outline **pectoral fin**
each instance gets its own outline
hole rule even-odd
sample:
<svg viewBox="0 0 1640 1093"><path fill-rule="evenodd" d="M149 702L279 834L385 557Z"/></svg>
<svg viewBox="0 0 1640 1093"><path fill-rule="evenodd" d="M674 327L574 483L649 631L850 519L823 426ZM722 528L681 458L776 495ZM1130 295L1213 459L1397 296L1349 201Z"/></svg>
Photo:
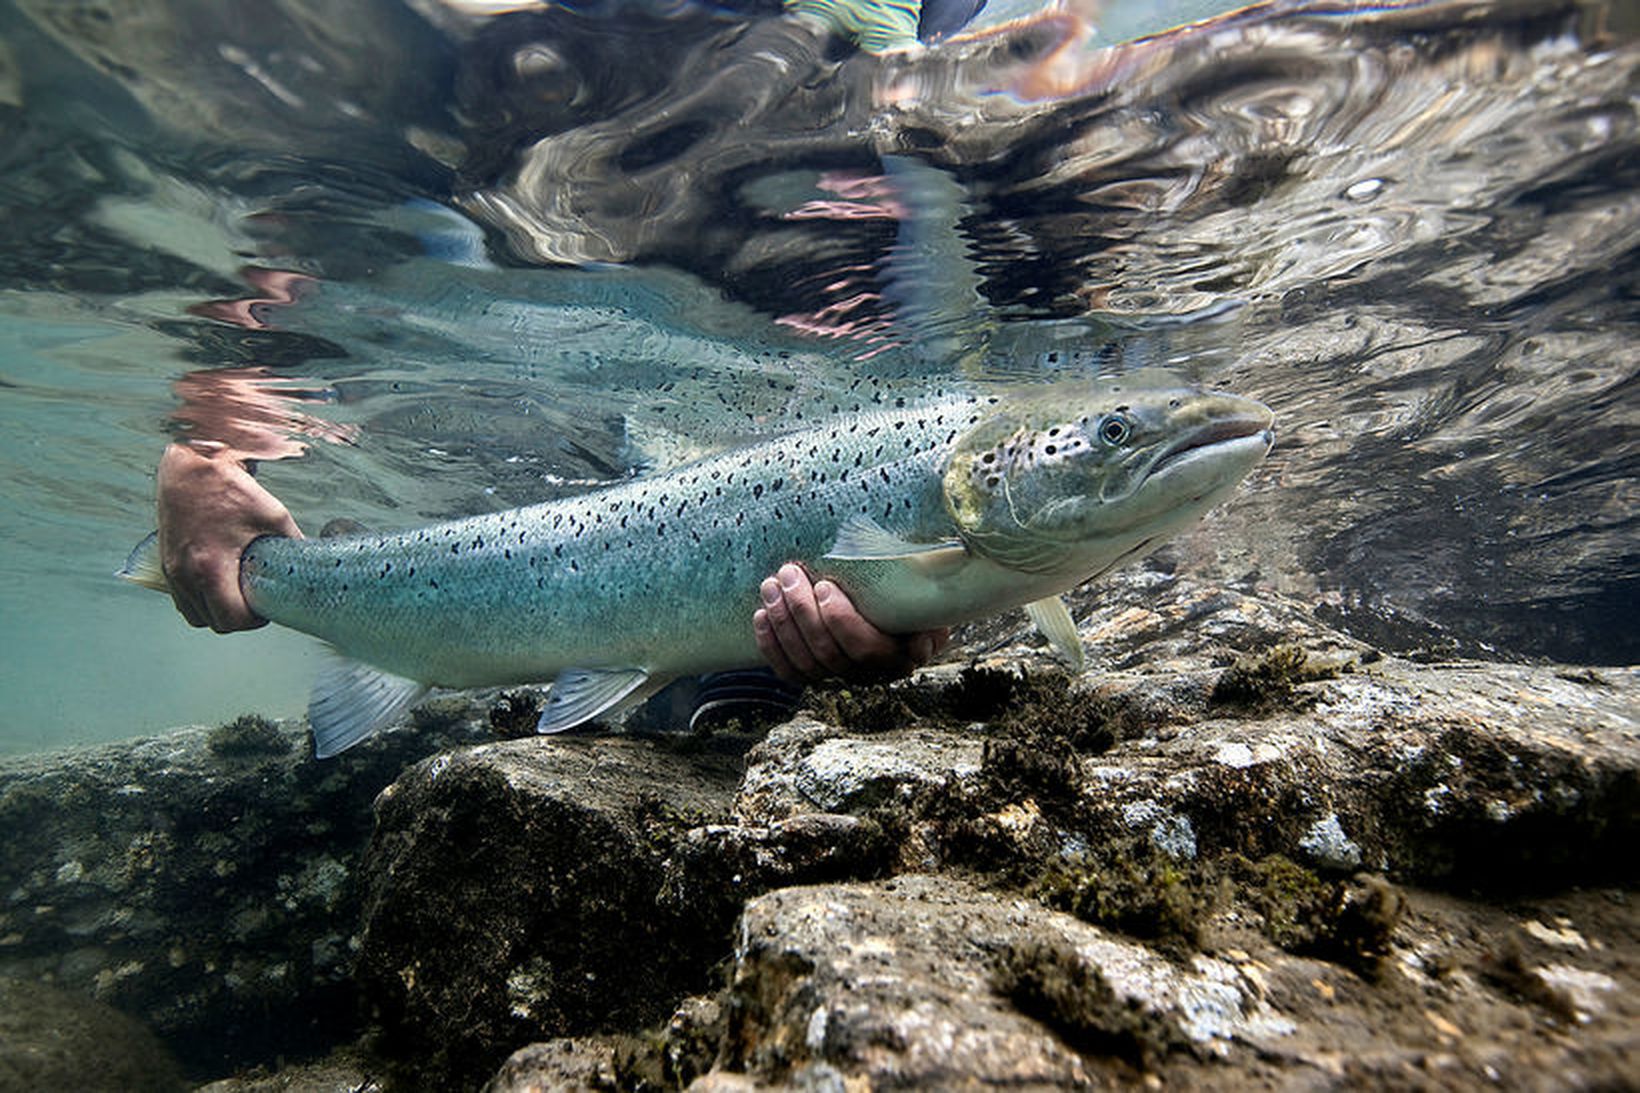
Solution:
<svg viewBox="0 0 1640 1093"><path fill-rule="evenodd" d="M1085 665L1085 652L1077 627L1061 597L1053 596L1024 605L1027 614L1040 633L1046 638L1053 650L1075 670L1080 671Z"/></svg>
<svg viewBox="0 0 1640 1093"><path fill-rule="evenodd" d="M959 539L951 539L928 543L914 543L885 528L869 516L857 513L848 518L839 528L835 542L824 558L841 561L916 560L928 564L937 564L966 557L966 548Z"/></svg>
<svg viewBox="0 0 1640 1093"><path fill-rule="evenodd" d="M393 722L430 690L425 684L398 676L337 654L320 671L310 696L308 716L314 736L316 758L328 758L345 750L375 731Z"/></svg>
<svg viewBox="0 0 1640 1093"><path fill-rule="evenodd" d="M571 669L561 672L552 685L537 726L537 732L543 734L560 732L640 700L657 690L666 680L653 680L646 670L634 668L605 670Z"/></svg>

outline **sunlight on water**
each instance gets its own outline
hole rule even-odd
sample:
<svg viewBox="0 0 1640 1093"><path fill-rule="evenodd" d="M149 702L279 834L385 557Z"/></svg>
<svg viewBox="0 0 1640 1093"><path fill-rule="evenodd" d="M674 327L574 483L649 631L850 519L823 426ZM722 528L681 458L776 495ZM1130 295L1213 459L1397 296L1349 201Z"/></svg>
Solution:
<svg viewBox="0 0 1640 1093"><path fill-rule="evenodd" d="M1632 94L1640 59L1632 10L1613 4L1277 4L1221 15L1226 5L1115 5L1102 24L1069 6L1001 5L902 54L851 51L809 22L690 7L622 11L360 3L312 24L301 5L263 5L252 25L228 8L178 1L89 19L79 9L26 1L0 7L0 641L0 752L104 739L246 712L298 715L317 655L310 641L271 630L228 638L190 632L163 599L108 578L153 522L152 469L168 436L181 431L263 460L262 477L311 532L335 516L386 528L557 497L821 417L861 377L904 387L1167 364L1270 402L1280 421L1277 452L1212 528L1220 557L1394 648L1428 644L1601 664L1635 659L1635 248L1640 239L1640 128Z"/></svg>

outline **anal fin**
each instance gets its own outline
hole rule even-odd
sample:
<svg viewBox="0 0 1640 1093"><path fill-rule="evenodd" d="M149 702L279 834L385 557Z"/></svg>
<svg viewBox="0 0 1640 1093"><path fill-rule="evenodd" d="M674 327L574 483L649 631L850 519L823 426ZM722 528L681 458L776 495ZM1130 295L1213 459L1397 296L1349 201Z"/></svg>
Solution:
<svg viewBox="0 0 1640 1093"><path fill-rule="evenodd" d="M425 684L389 673L337 653L320 671L311 693L307 717L314 734L316 758L328 758L345 750L379 729L394 722L430 690Z"/></svg>
<svg viewBox="0 0 1640 1093"><path fill-rule="evenodd" d="M553 683L537 726L537 732L543 734L561 732L641 700L658 689L666 680L652 680L646 669L569 669L559 674Z"/></svg>
<svg viewBox="0 0 1640 1093"><path fill-rule="evenodd" d="M1080 635L1064 601L1061 596L1052 596L1024 605L1027 614L1040 633L1047 639L1051 648L1075 670L1081 671L1087 662Z"/></svg>

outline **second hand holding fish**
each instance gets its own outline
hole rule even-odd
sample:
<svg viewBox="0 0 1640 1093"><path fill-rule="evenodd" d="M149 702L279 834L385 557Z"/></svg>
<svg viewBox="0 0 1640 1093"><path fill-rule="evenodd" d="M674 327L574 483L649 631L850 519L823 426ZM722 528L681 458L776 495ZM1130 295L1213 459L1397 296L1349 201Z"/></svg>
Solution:
<svg viewBox="0 0 1640 1093"><path fill-rule="evenodd" d="M898 678L927 663L950 642L949 627L903 636L887 634L860 615L846 595L832 581L813 582L804 567L789 562L760 584L760 595L764 605L753 614L753 629L760 652L781 678L794 683L806 683L836 676L847 678Z"/></svg>

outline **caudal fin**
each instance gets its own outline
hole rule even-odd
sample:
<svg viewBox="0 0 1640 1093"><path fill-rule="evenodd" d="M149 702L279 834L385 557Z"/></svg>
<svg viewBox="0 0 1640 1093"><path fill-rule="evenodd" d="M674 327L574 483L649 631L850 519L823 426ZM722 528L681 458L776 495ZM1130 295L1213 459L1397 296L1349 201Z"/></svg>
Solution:
<svg viewBox="0 0 1640 1093"><path fill-rule="evenodd" d="M168 593L170 589L161 562L156 531L151 533L132 550L123 565L113 573L116 577L148 589Z"/></svg>

